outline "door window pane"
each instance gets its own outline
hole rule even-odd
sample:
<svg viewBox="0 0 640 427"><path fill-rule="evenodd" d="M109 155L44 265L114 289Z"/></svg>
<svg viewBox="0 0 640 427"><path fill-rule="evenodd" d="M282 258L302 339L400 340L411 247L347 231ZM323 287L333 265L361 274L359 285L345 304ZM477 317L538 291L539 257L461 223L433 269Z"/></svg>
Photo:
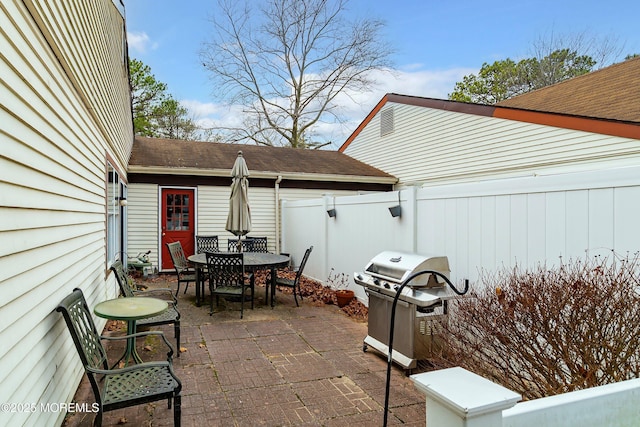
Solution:
<svg viewBox="0 0 640 427"><path fill-rule="evenodd" d="M173 194L167 194L166 201L166 225L165 223L166 230L173 231L190 231L189 214L189 195Z"/></svg>

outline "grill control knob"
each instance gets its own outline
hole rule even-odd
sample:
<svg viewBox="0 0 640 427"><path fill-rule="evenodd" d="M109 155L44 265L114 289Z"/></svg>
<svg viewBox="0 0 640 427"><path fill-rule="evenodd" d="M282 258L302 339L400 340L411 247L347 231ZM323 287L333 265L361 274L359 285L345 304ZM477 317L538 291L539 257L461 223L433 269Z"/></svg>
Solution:
<svg viewBox="0 0 640 427"><path fill-rule="evenodd" d="M389 283L388 282L384 282L383 286L387 289L391 288L390 287Z"/></svg>

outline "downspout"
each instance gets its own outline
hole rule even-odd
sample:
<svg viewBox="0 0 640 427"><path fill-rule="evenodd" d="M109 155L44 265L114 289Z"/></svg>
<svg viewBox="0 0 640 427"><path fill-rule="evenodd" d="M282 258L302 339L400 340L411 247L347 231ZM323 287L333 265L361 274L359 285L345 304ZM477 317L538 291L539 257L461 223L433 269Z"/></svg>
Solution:
<svg viewBox="0 0 640 427"><path fill-rule="evenodd" d="M280 253L280 216L279 189L279 185L282 180L282 176L279 174L275 182L275 223L276 245L276 253Z"/></svg>

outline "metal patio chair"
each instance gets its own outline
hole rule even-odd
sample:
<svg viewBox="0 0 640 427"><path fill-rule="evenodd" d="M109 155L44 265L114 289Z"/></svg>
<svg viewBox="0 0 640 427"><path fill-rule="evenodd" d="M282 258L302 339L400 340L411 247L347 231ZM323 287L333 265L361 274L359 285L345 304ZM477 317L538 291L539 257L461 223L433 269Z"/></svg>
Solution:
<svg viewBox="0 0 640 427"><path fill-rule="evenodd" d="M128 275L124 268L124 264L120 260L116 260L111 266L110 268L115 274L121 291L124 297L141 296L146 296L164 299L173 304L177 304L177 300L170 288L158 288L142 290L137 289L131 276Z"/></svg>
<svg viewBox="0 0 640 427"><path fill-rule="evenodd" d="M225 299L239 299L241 306L241 318L243 318L244 305L248 290L250 294L251 308L254 309L254 290L255 288L252 274L245 275L244 266L244 253L223 253L207 252L206 255L210 294L210 315L213 315L213 300L215 295L217 306L219 303L219 297L225 297Z"/></svg>
<svg viewBox="0 0 640 427"><path fill-rule="evenodd" d="M156 326L170 324L174 324L174 334L177 346L177 353L176 357L180 357L180 313L177 308L177 300L169 288L159 288L142 291L136 291L132 288L130 278L125 274L121 261L117 261L112 264L111 269L114 272L121 291L124 297L149 296L164 299L168 301L168 309L159 315L147 318L137 320L137 326Z"/></svg>
<svg viewBox="0 0 640 427"><path fill-rule="evenodd" d="M196 235L196 253L215 252L219 252L219 240L217 235L213 236ZM204 299L204 282L207 276L207 272L206 267L202 267L197 273L197 277L200 281L200 283L196 282L196 286L201 290L201 298Z"/></svg>
<svg viewBox="0 0 640 427"><path fill-rule="evenodd" d="M241 238L242 248L242 252L253 252L253 240L249 238ZM239 252L239 239L228 239L228 252Z"/></svg>
<svg viewBox="0 0 640 427"><path fill-rule="evenodd" d="M196 282L196 275L195 270L190 267L183 250L181 243L178 241L166 244L169 250L172 261L177 275L178 281L176 292L176 296L178 295L180 286L181 283L185 283L185 288L184 293L186 294L189 282Z"/></svg>
<svg viewBox="0 0 640 427"><path fill-rule="evenodd" d="M215 252L219 252L219 241L218 236L208 236L198 235L194 238L196 238L196 253Z"/></svg>
<svg viewBox="0 0 640 427"><path fill-rule="evenodd" d="M278 277L276 272L276 287L279 286L292 288L295 302L296 302L296 306L299 306L297 298L297 294L299 294L301 301L303 298L300 292L300 279L302 275L303 271L311 252L312 252L314 246L312 246L306 250L301 262L296 272L295 278L291 279L283 277Z"/></svg>
<svg viewBox="0 0 640 427"><path fill-rule="evenodd" d="M72 293L63 299L56 310L62 313L85 370L99 408L93 425L102 426L102 413L118 409L166 399L170 409L173 401L174 417L174 426L181 426L181 383L173 370L172 361L173 349L162 332L158 331L141 332L132 335L138 337L153 335L160 336L169 349L166 361L145 362L128 366L124 368L109 369L106 351L101 340L125 340L131 336L101 337L98 332L81 289L75 289Z"/></svg>
<svg viewBox="0 0 640 427"><path fill-rule="evenodd" d="M251 236L251 237L247 236L247 239L251 240L251 251L254 252L264 252L264 253L268 252L268 250L267 237L255 237Z"/></svg>

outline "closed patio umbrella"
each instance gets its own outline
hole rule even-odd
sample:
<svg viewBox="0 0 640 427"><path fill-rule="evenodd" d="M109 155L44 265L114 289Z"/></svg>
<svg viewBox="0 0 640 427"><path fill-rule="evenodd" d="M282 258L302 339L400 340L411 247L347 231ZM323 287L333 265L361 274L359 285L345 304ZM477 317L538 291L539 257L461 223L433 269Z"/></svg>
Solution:
<svg viewBox="0 0 640 427"><path fill-rule="evenodd" d="M229 203L229 211L225 229L240 238L240 236L245 235L251 231L251 217L248 196L248 181L249 171L243 156L242 151L239 152L231 172L232 179L230 200ZM238 247L241 248L241 240Z"/></svg>

